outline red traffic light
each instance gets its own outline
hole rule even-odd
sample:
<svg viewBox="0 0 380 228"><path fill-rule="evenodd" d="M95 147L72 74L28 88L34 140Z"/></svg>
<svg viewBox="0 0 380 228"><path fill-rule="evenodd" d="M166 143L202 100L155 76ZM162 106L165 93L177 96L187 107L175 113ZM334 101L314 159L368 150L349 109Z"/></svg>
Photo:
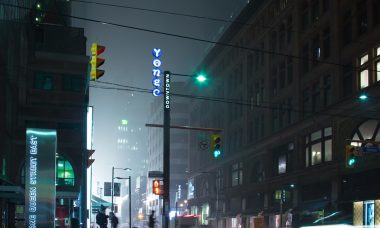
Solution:
<svg viewBox="0 0 380 228"><path fill-rule="evenodd" d="M156 180L158 179L154 180L153 181L153 194L158 195L162 195L163 191L161 189L161 185L160 180Z"/></svg>
<svg viewBox="0 0 380 228"><path fill-rule="evenodd" d="M93 43L91 47L91 53L92 55L90 63L90 72L91 80L95 80L94 81L98 79L102 76L104 75L104 70L98 69L98 67L104 64L105 60L106 59L100 58L98 58L99 55L105 51L105 46L98 45L97 43Z"/></svg>

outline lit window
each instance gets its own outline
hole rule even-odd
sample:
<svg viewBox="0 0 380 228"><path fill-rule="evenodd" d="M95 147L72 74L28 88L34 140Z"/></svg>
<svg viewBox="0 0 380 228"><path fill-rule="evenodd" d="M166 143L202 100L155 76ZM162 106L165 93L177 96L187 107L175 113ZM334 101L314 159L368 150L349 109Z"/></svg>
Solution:
<svg viewBox="0 0 380 228"><path fill-rule="evenodd" d="M332 129L333 128L330 127L314 132L306 137L305 154L305 165L306 167L315 165L332 160Z"/></svg>
<svg viewBox="0 0 380 228"><path fill-rule="evenodd" d="M380 81L380 61L376 63L376 80L379 81Z"/></svg>
<svg viewBox="0 0 380 228"><path fill-rule="evenodd" d="M360 58L360 64L361 66L368 62L368 55L369 54L365 55L364 56Z"/></svg>
<svg viewBox="0 0 380 228"><path fill-rule="evenodd" d="M321 153L322 155L321 148L321 143L317 143L317 144L312 145L311 150L312 150L311 165L315 165L320 163L322 162L322 158Z"/></svg>
<svg viewBox="0 0 380 228"><path fill-rule="evenodd" d="M368 87L369 84L368 71L367 69L360 72L360 88L363 88Z"/></svg>
<svg viewBox="0 0 380 228"><path fill-rule="evenodd" d="M380 56L380 47L378 47L376 53L377 56Z"/></svg>
<svg viewBox="0 0 380 228"><path fill-rule="evenodd" d="M279 157L278 162L278 172L279 174L286 173L286 155L283 155Z"/></svg>

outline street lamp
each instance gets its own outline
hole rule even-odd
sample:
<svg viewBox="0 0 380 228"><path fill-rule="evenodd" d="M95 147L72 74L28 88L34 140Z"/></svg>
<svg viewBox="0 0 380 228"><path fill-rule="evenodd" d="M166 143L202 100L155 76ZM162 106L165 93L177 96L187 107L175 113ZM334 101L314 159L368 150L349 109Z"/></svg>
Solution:
<svg viewBox="0 0 380 228"><path fill-rule="evenodd" d="M131 176L125 178L119 177L115 177L115 179L128 179L129 196L129 227L131 228L131 221L132 223L131 219L132 217L131 213L132 215L131 210Z"/></svg>
<svg viewBox="0 0 380 228"><path fill-rule="evenodd" d="M129 191L130 203L129 207L130 211L130 220L131 222L131 197L130 193L131 191L131 187L130 182L131 184L131 180L130 176L127 178L114 177L114 170L118 169L121 170L131 171L133 169L127 168L120 168L112 167L112 174L111 191L111 211L114 212L114 199L113 201L114 195L114 179L129 179ZM131 223L130 222L130 227L131 227Z"/></svg>

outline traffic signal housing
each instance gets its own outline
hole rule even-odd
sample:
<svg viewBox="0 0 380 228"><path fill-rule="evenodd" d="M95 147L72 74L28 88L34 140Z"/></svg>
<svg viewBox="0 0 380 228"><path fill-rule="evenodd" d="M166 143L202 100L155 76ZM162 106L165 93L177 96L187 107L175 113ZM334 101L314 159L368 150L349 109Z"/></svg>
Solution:
<svg viewBox="0 0 380 228"><path fill-rule="evenodd" d="M221 155L221 136L218 134L212 134L211 137L211 151L214 158L219 158Z"/></svg>
<svg viewBox="0 0 380 228"><path fill-rule="evenodd" d="M356 155L356 151L355 147L350 145L346 145L345 150L346 157L345 162L346 167L349 168L355 168L358 162L358 157Z"/></svg>
<svg viewBox="0 0 380 228"><path fill-rule="evenodd" d="M92 55L90 63L90 77L93 82L103 76L105 71L99 69L97 68L104 64L105 60L106 59L100 58L98 56L105 51L105 47L100 45L96 43L93 43L91 47L91 53Z"/></svg>
<svg viewBox="0 0 380 228"><path fill-rule="evenodd" d="M96 159L93 159L91 158L93 154L95 151L96 150L87 150L87 158L88 156L87 163L87 168L89 168L95 160Z"/></svg>
<svg viewBox="0 0 380 228"><path fill-rule="evenodd" d="M162 184L161 184L160 180L156 179L154 180L153 181L153 194L157 195L161 195L163 194L162 187L161 189Z"/></svg>

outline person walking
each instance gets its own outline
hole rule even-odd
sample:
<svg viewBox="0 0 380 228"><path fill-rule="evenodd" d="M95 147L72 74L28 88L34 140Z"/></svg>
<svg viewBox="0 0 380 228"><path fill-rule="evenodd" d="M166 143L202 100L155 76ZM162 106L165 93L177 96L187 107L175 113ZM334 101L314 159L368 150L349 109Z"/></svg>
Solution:
<svg viewBox="0 0 380 228"><path fill-rule="evenodd" d="M150 228L154 228L156 221L155 215L155 211L153 210L152 210L150 215L149 216L149 222L148 227Z"/></svg>
<svg viewBox="0 0 380 228"><path fill-rule="evenodd" d="M109 219L111 223L111 227L114 228L116 228L117 227L119 222L117 216L112 212L110 212L109 215Z"/></svg>
<svg viewBox="0 0 380 228"><path fill-rule="evenodd" d="M102 205L101 205L99 210L96 216L96 222L100 227L101 228L107 228L107 226L108 220L107 222L108 217L105 213L106 207L105 207Z"/></svg>

